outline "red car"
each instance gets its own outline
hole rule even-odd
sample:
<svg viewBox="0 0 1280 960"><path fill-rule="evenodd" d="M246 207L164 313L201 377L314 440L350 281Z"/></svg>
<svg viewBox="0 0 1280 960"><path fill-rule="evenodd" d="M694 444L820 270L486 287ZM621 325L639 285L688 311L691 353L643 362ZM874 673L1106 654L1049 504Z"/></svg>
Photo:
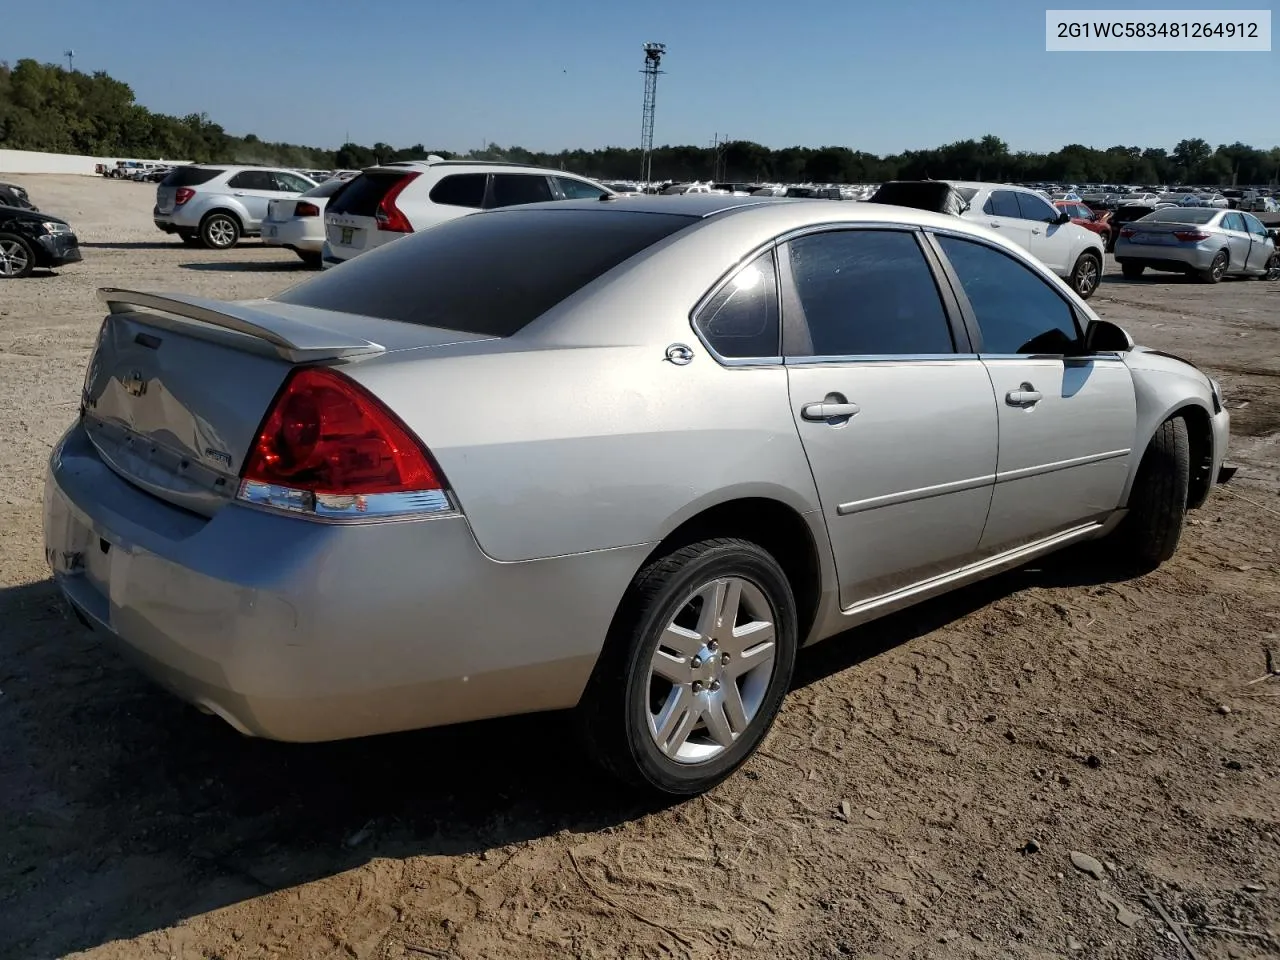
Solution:
<svg viewBox="0 0 1280 960"><path fill-rule="evenodd" d="M1067 212L1071 216L1072 222L1101 235L1105 249L1109 252L1113 250L1115 238L1114 234L1108 222L1111 216L1110 212L1096 212L1081 202L1063 200L1054 202L1056 207Z"/></svg>

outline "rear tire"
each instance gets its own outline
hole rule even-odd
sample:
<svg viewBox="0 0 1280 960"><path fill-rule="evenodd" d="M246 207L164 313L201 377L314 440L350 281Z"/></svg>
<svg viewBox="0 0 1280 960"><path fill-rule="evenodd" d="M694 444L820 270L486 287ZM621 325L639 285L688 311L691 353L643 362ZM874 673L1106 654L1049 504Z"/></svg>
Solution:
<svg viewBox="0 0 1280 960"><path fill-rule="evenodd" d="M1070 277L1072 289L1084 300L1089 299L1097 289L1101 278L1102 268L1101 258L1095 253L1091 251L1086 251L1080 255L1073 268Z"/></svg>
<svg viewBox="0 0 1280 960"><path fill-rule="evenodd" d="M295 252L299 257L307 268L312 269L321 269L323 262L321 253L312 251L297 250Z"/></svg>
<svg viewBox="0 0 1280 960"><path fill-rule="evenodd" d="M1220 282L1225 275L1228 264L1228 252L1222 249L1214 258L1209 268L1196 274L1202 282L1214 284Z"/></svg>
<svg viewBox="0 0 1280 960"><path fill-rule="evenodd" d="M197 245L202 242L200 237L197 231L185 229L177 231L177 235L184 245L193 246Z"/></svg>
<svg viewBox="0 0 1280 960"><path fill-rule="evenodd" d="M652 561L637 574L622 601L578 711L579 726L590 754L606 771L629 785L671 796L687 796L706 791L732 774L749 758L770 729L790 685L798 642L796 605L789 582L776 560L762 548L745 540L721 538L696 542Z"/></svg>
<svg viewBox="0 0 1280 960"><path fill-rule="evenodd" d="M1175 553L1184 524L1189 492L1190 470L1190 448L1186 420L1176 415L1162 423L1149 443L1141 461L1129 499L1129 512L1115 533L1125 555L1136 568L1144 572L1155 569Z"/></svg>
<svg viewBox="0 0 1280 960"><path fill-rule="evenodd" d="M1123 277L1127 280L1135 280L1142 277L1145 268L1143 264L1137 263L1123 263L1121 266Z"/></svg>
<svg viewBox="0 0 1280 960"><path fill-rule="evenodd" d="M218 250L230 249L238 243L241 235L241 228L237 219L229 213L216 211L207 215L201 222L199 230L200 240L206 248Z"/></svg>

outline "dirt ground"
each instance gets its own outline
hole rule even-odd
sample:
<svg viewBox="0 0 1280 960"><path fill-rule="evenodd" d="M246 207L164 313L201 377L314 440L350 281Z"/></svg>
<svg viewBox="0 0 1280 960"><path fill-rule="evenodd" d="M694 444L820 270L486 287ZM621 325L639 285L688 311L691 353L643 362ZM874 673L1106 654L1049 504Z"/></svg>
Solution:
<svg viewBox="0 0 1280 960"><path fill-rule="evenodd" d="M150 225L153 186L69 177L20 177L38 204L71 220L85 242L85 263L0 287L0 701L0 956L20 958L504 958L1127 958L1187 958L1151 900L1169 914L1203 960L1280 957L1280 676L1280 609L1280 282L1234 281L1211 287L1169 277L1127 284L1111 269L1094 305L1144 342L1193 359L1221 378L1232 410L1237 479L1194 515L1176 559L1146 578L1122 579L1102 549L1078 550L845 635L803 654L796 687L760 756L709 796L662 808L624 794L563 749L564 718L549 716L331 745L295 746L253 741L161 693L71 620L57 600L42 559L40 501L45 457L74 414L88 350L103 313L93 291L104 284L235 297L270 294L307 276L294 255L251 242L225 253L185 249Z"/></svg>

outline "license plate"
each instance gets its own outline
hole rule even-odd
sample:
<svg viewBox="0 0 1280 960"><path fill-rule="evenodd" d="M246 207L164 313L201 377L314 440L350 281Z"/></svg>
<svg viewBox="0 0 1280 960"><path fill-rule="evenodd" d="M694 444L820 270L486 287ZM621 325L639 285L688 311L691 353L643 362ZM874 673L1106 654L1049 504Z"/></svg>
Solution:
<svg viewBox="0 0 1280 960"><path fill-rule="evenodd" d="M1149 234L1139 234L1135 239L1137 242L1150 245L1158 245L1171 243L1172 238L1168 235L1147 233Z"/></svg>
<svg viewBox="0 0 1280 960"><path fill-rule="evenodd" d="M341 227L341 237L340 242L345 245L350 245L353 241L354 228L348 227Z"/></svg>

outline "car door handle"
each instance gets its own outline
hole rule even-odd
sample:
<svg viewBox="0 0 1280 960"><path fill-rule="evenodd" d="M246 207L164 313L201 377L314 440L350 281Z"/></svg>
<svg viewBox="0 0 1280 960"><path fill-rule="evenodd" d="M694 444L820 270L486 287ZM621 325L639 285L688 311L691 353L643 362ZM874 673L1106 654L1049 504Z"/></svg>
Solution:
<svg viewBox="0 0 1280 960"><path fill-rule="evenodd" d="M1039 228L1032 228L1030 232L1033 235L1040 235L1041 231Z"/></svg>
<svg viewBox="0 0 1280 960"><path fill-rule="evenodd" d="M990 221L990 226L994 228L999 228L1001 225L999 221L992 220L994 221Z"/></svg>
<svg viewBox="0 0 1280 960"><path fill-rule="evenodd" d="M804 419L810 421L828 421L840 419L847 419L858 414L860 410L859 404L847 402L828 402L811 403L804 406L801 412Z"/></svg>
<svg viewBox="0 0 1280 960"><path fill-rule="evenodd" d="M1006 395L1006 401L1010 406L1025 407L1033 406L1042 399L1042 394L1036 390L1028 383L1023 383L1018 390L1009 391Z"/></svg>

